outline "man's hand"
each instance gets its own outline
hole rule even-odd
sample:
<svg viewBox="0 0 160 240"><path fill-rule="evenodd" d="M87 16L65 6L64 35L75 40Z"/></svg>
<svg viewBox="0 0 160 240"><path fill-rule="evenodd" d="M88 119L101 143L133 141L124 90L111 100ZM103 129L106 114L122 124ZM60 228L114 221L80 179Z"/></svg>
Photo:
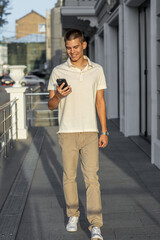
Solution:
<svg viewBox="0 0 160 240"><path fill-rule="evenodd" d="M59 87L57 84L57 89L56 91L52 90L51 89L49 95L48 108L51 110L55 110L53 109L57 108L58 105L62 98L70 94L71 92L72 91L70 86L65 87L67 88L62 89L65 83L64 83Z"/></svg>
<svg viewBox="0 0 160 240"><path fill-rule="evenodd" d="M72 90L70 86L68 86L63 89L62 89L65 84L66 83L62 83L60 87L57 83L57 90L55 94L55 95L61 99L66 96L70 94Z"/></svg>
<svg viewBox="0 0 160 240"><path fill-rule="evenodd" d="M99 140L99 147L101 148L105 148L108 144L108 136L104 135L101 134Z"/></svg>

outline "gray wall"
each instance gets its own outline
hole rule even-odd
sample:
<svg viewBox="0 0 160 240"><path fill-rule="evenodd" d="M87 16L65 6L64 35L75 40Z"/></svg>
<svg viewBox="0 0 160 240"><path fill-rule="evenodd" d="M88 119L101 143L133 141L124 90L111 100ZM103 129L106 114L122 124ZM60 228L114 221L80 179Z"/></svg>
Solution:
<svg viewBox="0 0 160 240"><path fill-rule="evenodd" d="M64 0L64 6L94 6L98 0Z"/></svg>

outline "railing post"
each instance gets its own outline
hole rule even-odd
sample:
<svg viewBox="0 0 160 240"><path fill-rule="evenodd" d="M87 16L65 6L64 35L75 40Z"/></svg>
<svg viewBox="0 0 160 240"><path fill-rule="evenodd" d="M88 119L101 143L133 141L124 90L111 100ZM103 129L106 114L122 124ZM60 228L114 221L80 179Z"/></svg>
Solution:
<svg viewBox="0 0 160 240"><path fill-rule="evenodd" d="M6 109L4 109L3 112L3 126L4 140L4 157L7 157L7 143L6 130Z"/></svg>
<svg viewBox="0 0 160 240"><path fill-rule="evenodd" d="M32 95L30 95L30 113L29 111L30 117L29 121L30 125L29 124L30 128L32 125Z"/></svg>
<svg viewBox="0 0 160 240"><path fill-rule="evenodd" d="M16 99L15 106L15 116L16 130L16 140L18 140L18 124L17 111L17 101Z"/></svg>
<svg viewBox="0 0 160 240"><path fill-rule="evenodd" d="M10 124L11 128L10 126L11 135L10 142L10 147L13 148L12 142L13 140L13 132L12 119L12 111L11 102L9 106L10 122L11 120Z"/></svg>

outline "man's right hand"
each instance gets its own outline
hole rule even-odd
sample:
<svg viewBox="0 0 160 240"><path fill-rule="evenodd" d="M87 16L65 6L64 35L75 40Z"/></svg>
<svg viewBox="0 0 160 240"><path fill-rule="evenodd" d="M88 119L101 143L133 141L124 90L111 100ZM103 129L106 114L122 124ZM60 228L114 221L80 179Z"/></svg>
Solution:
<svg viewBox="0 0 160 240"><path fill-rule="evenodd" d="M62 89L65 84L66 83L62 83L60 87L57 83L57 89L55 93L55 95L61 99L66 96L69 95L72 91L71 87L69 86L68 86L63 89Z"/></svg>
<svg viewBox="0 0 160 240"><path fill-rule="evenodd" d="M55 110L53 109L57 108L58 105L62 98L69 95L72 91L71 87L69 86L65 87L67 88L62 89L65 83L61 84L61 86L57 85L57 89L56 91L52 90L48 91L51 93L49 93L49 97L48 108L51 110Z"/></svg>

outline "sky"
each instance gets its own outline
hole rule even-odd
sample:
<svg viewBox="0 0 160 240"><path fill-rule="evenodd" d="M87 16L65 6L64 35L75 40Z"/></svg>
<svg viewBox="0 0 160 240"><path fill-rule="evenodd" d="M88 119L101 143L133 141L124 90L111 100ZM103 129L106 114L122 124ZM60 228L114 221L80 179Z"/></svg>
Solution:
<svg viewBox="0 0 160 240"><path fill-rule="evenodd" d="M57 0L10 0L10 3L8 9L11 14L7 16L7 18L8 24L5 24L0 30L0 41L4 35L4 37L11 37L15 36L15 21L20 18L27 14L33 10L45 17L46 17L46 10L52 9L55 5L56 2L57 4Z"/></svg>

